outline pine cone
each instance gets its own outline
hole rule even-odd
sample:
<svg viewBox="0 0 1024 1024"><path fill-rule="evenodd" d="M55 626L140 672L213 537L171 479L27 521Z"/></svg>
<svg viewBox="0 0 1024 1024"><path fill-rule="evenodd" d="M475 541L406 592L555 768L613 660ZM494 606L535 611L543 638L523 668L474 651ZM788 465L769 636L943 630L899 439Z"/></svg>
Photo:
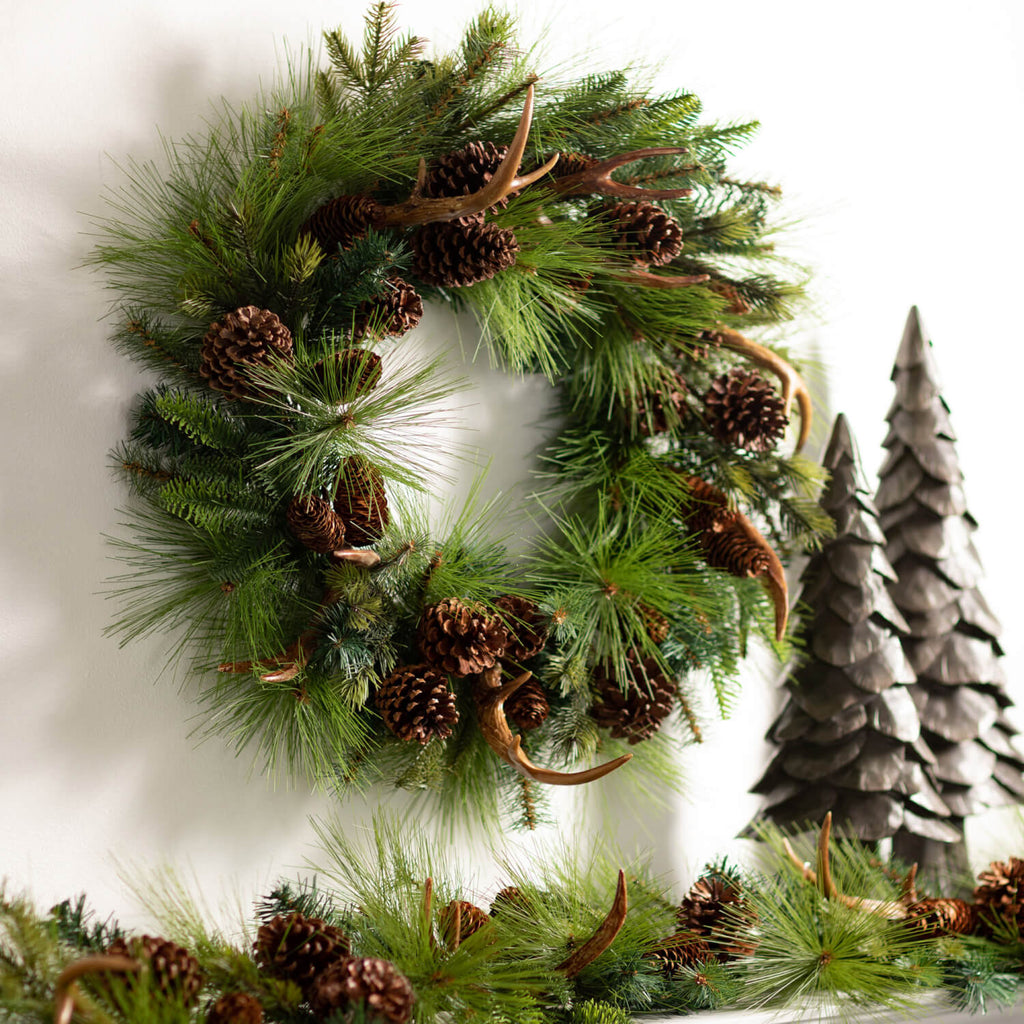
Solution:
<svg viewBox="0 0 1024 1024"><path fill-rule="evenodd" d="M993 861L988 868L978 876L979 885L974 889L974 899L978 909L982 916L994 917L1016 925L1024 931L1024 860L1012 856L1008 862Z"/></svg>
<svg viewBox="0 0 1024 1024"><path fill-rule="evenodd" d="M314 495L295 496L289 504L286 513L286 520L291 531L302 544L318 553L329 553L343 546L345 535L345 525L329 501Z"/></svg>
<svg viewBox="0 0 1024 1024"><path fill-rule="evenodd" d="M381 683L377 693L376 705L391 732L405 742L414 741L425 744L435 737L446 740L451 734L453 725L459 720L455 696L450 688L446 676L425 664L420 664L397 669Z"/></svg>
<svg viewBox="0 0 1024 1024"><path fill-rule="evenodd" d="M768 451L776 445L784 433L788 421L784 411L784 404L771 385L759 373L736 367L714 380L704 398L704 410L705 420L713 436L723 443L735 447L757 452Z"/></svg>
<svg viewBox="0 0 1024 1024"><path fill-rule="evenodd" d="M550 704L544 691L536 679L530 678L506 700L504 705L507 715L519 729L525 731L537 728L545 722L550 710Z"/></svg>
<svg viewBox="0 0 1024 1024"><path fill-rule="evenodd" d="M499 616L509 635L504 657L520 663L533 658L544 648L548 637L548 627L545 617L535 603L525 598L507 594L494 601Z"/></svg>
<svg viewBox="0 0 1024 1024"><path fill-rule="evenodd" d="M417 276L429 284L445 287L467 286L490 278L515 264L519 246L514 234L510 229L500 228L493 224L446 222L425 224L414 235L412 241Z"/></svg>
<svg viewBox="0 0 1024 1024"><path fill-rule="evenodd" d="M722 312L732 315L743 315L749 312L752 308L750 304L733 284L716 279L709 282L708 287L712 292L722 297L727 304Z"/></svg>
<svg viewBox="0 0 1024 1024"><path fill-rule="evenodd" d="M715 958L711 948L703 939L691 932L681 931L661 941L655 947L644 954L645 958L657 964L663 975L671 977L684 967L691 967Z"/></svg>
<svg viewBox="0 0 1024 1024"><path fill-rule="evenodd" d="M380 230L384 225L385 210L377 201L367 196L339 196L317 209L300 229L300 234L312 235L326 255L334 255L339 248L348 249L357 240L365 237L370 229Z"/></svg>
<svg viewBox="0 0 1024 1024"><path fill-rule="evenodd" d="M423 609L418 632L418 643L425 659L437 668L456 676L462 676L478 673L494 666L503 654L508 640L508 635L499 617L489 615L482 605L466 605L453 597Z"/></svg>
<svg viewBox="0 0 1024 1024"><path fill-rule="evenodd" d="M326 1019L337 1011L345 1011L350 1003L363 1004L369 1019L386 1021L390 1024L403 1024L411 1018L415 997L408 980L389 961L372 958L345 957L337 960L318 977L311 990L309 998L310 1007L319 1019Z"/></svg>
<svg viewBox="0 0 1024 1024"><path fill-rule="evenodd" d="M180 1001L187 1007L195 1002L204 982L198 961L182 947L163 938L144 935L140 937L117 938L105 949L108 954L128 957L142 962L148 966L151 982L161 994L169 1000ZM134 979L129 974L125 983L131 987Z"/></svg>
<svg viewBox="0 0 1024 1024"><path fill-rule="evenodd" d="M647 437L666 433L680 424L688 412L686 398L688 389L685 379L676 372L672 385L666 382L662 388L650 390L639 396L633 411L633 419L640 434Z"/></svg>
<svg viewBox="0 0 1024 1024"><path fill-rule="evenodd" d="M389 279L383 292L373 298L359 304L354 315L353 337L359 339L370 333L374 337L401 336L419 324L424 311L422 298L410 284L397 276Z"/></svg>
<svg viewBox="0 0 1024 1024"><path fill-rule="evenodd" d="M529 911L529 903L523 891L515 886L505 886L495 895L490 908L490 915L493 919L510 908L514 908L521 914Z"/></svg>
<svg viewBox="0 0 1024 1024"><path fill-rule="evenodd" d="M659 730L663 721L674 709L676 694L676 684L664 675L654 657L643 658L634 648L627 652L627 678L621 681L612 677L606 665L599 665L594 674L594 687L599 699L591 709L591 714L601 727L610 729L612 738L625 738L632 744L648 739Z"/></svg>
<svg viewBox="0 0 1024 1024"><path fill-rule="evenodd" d="M667 639L670 631L670 624L668 619L654 608L644 604L640 604L638 609L643 620L646 632L652 641L656 644L661 644Z"/></svg>
<svg viewBox="0 0 1024 1024"><path fill-rule="evenodd" d="M451 152L440 158L426 178L424 191L427 196L437 198L469 195L480 191L493 177L508 152L508 146L496 146L489 142L474 141L459 150ZM482 222L484 218L484 211L457 220L461 223ZM486 212L494 212L507 205L507 198L503 198Z"/></svg>
<svg viewBox="0 0 1024 1024"><path fill-rule="evenodd" d="M262 1024L264 1013L261 1003L253 996L243 992L233 992L221 996L209 1009L206 1020L206 1024Z"/></svg>
<svg viewBox="0 0 1024 1024"><path fill-rule="evenodd" d="M453 900L441 912L439 922L446 945L450 948L456 948L460 943L490 924L491 918L487 912L467 901Z"/></svg>
<svg viewBox="0 0 1024 1024"><path fill-rule="evenodd" d="M977 908L958 898L921 899L909 907L910 924L928 935L972 934L978 923L978 915Z"/></svg>
<svg viewBox="0 0 1024 1024"><path fill-rule="evenodd" d="M678 223L656 205L646 202L625 202L613 204L600 215L611 223L616 246L637 262L646 265L660 266L669 262L681 253L683 246L681 229Z"/></svg>
<svg viewBox="0 0 1024 1024"><path fill-rule="evenodd" d="M711 940L717 959L724 961L751 955L756 945L745 933L744 923L754 924L756 916L737 885L719 874L711 873L697 880L677 908L676 919L682 929Z"/></svg>
<svg viewBox="0 0 1024 1024"><path fill-rule="evenodd" d="M259 967L272 976L296 983L305 994L318 976L331 964L349 952L350 945L347 936L339 929L318 918L306 918L301 912L295 911L285 915L279 915L259 927L254 945L254 956Z"/></svg>
<svg viewBox="0 0 1024 1024"><path fill-rule="evenodd" d="M214 389L221 391L234 398L251 398L254 393L252 386L239 373L239 367L269 365L276 358L291 358L293 350L292 334L275 313L250 304L227 314L222 320L212 323L202 342L200 373Z"/></svg>
<svg viewBox="0 0 1024 1024"><path fill-rule="evenodd" d="M739 577L755 577L769 572L772 565L771 553L765 540L738 511L729 507L725 495L716 488L697 477L689 477L686 482L690 492L682 513L687 526L699 539L707 565L720 569Z"/></svg>
<svg viewBox="0 0 1024 1024"><path fill-rule="evenodd" d="M570 153L560 153L558 161L551 172L554 177L559 178L582 172L590 168L597 161L593 157L577 152Z"/></svg>
<svg viewBox="0 0 1024 1024"><path fill-rule="evenodd" d="M378 470L356 455L345 460L341 479L334 500L334 508L345 524L348 543L355 546L369 545L379 539L391 520L382 476Z"/></svg>
<svg viewBox="0 0 1024 1024"><path fill-rule="evenodd" d="M338 397L353 398L377 387L382 375L381 358L374 352L364 349L345 349L334 353L329 357L316 363L312 368L315 374L328 390L327 395L337 393ZM333 386L327 382L333 382Z"/></svg>

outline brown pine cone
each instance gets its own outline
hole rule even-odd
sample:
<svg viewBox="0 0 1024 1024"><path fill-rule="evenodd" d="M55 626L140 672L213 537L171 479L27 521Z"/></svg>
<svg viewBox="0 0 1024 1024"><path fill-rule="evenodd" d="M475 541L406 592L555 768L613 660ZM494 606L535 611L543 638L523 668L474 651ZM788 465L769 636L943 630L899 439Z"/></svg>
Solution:
<svg viewBox="0 0 1024 1024"><path fill-rule="evenodd" d="M300 234L312 235L326 255L334 255L339 248L348 249L357 240L365 237L370 229L380 230L384 225L385 210L377 201L367 196L339 196L323 205L310 216L300 230Z"/></svg>
<svg viewBox="0 0 1024 1024"><path fill-rule="evenodd" d="M687 415L687 384L681 374L675 373L672 385L666 381L663 387L650 390L639 396L632 412L632 418L639 433L643 436L652 436L665 433L678 426Z"/></svg>
<svg viewBox="0 0 1024 1024"><path fill-rule="evenodd" d="M711 948L705 940L691 932L681 931L661 941L652 949L645 953L644 957L657 964L663 975L670 977L674 975L682 968L694 966L714 958Z"/></svg>
<svg viewBox="0 0 1024 1024"><path fill-rule="evenodd" d="M213 322L202 341L200 375L206 379L211 387L235 398L252 398L255 393L253 388L238 371L246 366L270 365L275 358L291 359L293 349L292 334L275 313L250 304L227 314L221 320Z"/></svg>
<svg viewBox="0 0 1024 1024"><path fill-rule="evenodd" d="M417 277L429 284L444 287L459 287L471 285L491 278L515 264L519 246L513 231L488 224L473 222L464 225L454 221L425 224L413 235L412 242Z"/></svg>
<svg viewBox="0 0 1024 1024"><path fill-rule="evenodd" d="M677 688L675 682L664 675L655 658L644 658L634 648L627 653L628 676L624 681L613 678L607 665L599 665L594 674L594 686L598 699L591 709L591 714L601 727L610 729L612 738L625 738L632 744L648 739L657 732L674 707Z"/></svg>
<svg viewBox="0 0 1024 1024"><path fill-rule="evenodd" d="M417 326L422 318L424 310L422 298L412 286L396 275L389 279L383 292L373 298L360 303L354 313L353 336L357 340L369 334L376 338L391 336L401 336Z"/></svg>
<svg viewBox="0 0 1024 1024"><path fill-rule="evenodd" d="M678 223L660 208L649 202L624 202L614 204L602 212L601 217L610 222L616 246L637 262L644 265L660 266L668 263L683 251L682 231Z"/></svg>
<svg viewBox="0 0 1024 1024"><path fill-rule="evenodd" d="M1016 925L1024 930L1024 859L1011 856L1007 862L993 861L988 868L978 876L979 885L974 889L974 900L979 912L984 916L994 917Z"/></svg>
<svg viewBox="0 0 1024 1024"><path fill-rule="evenodd" d="M478 673L493 667L503 655L508 641L508 633L497 615L489 615L482 605L467 605L454 598L449 598L424 609L419 623L418 643L425 659L437 668L456 676L463 676Z"/></svg>
<svg viewBox="0 0 1024 1024"><path fill-rule="evenodd" d="M560 153L558 161L551 172L554 177L559 178L582 172L588 169L596 162L595 158L576 152L570 153Z"/></svg>
<svg viewBox="0 0 1024 1024"><path fill-rule="evenodd" d="M537 728L544 723L550 711L550 704L544 691L536 679L530 678L506 700L504 705L507 715L519 729L525 731Z"/></svg>
<svg viewBox="0 0 1024 1024"><path fill-rule="evenodd" d="M686 482L690 492L683 510L685 524L698 538L707 564L740 577L756 577L769 572L773 563L771 550L766 540L738 510L729 507L727 499L721 491L697 477L689 477Z"/></svg>
<svg viewBox="0 0 1024 1024"><path fill-rule="evenodd" d="M335 511L331 502L314 495L295 496L289 504L286 513L287 524L292 533L305 546L318 553L329 553L343 546L345 535L345 525Z"/></svg>
<svg viewBox="0 0 1024 1024"><path fill-rule="evenodd" d="M350 945L347 936L339 929L318 918L306 918L301 912L295 911L285 915L279 915L259 927L253 948L257 965L271 976L295 982L306 995L317 977L331 964L349 952Z"/></svg>
<svg viewBox="0 0 1024 1024"><path fill-rule="evenodd" d="M437 198L469 195L480 191L493 177L508 152L508 146L496 146L489 142L474 141L459 150L451 152L440 158L426 178L424 191L427 196ZM484 211L459 219L460 223L483 222ZM507 198L502 198L485 212L494 212L507 206Z"/></svg>
<svg viewBox="0 0 1024 1024"><path fill-rule="evenodd" d="M750 304L733 284L716 279L709 282L708 287L712 292L722 297L727 304L722 312L736 316L747 314L752 308Z"/></svg>
<svg viewBox="0 0 1024 1024"><path fill-rule="evenodd" d="M253 996L243 992L233 992L221 996L209 1009L206 1020L206 1024L262 1024L264 1013L261 1003Z"/></svg>
<svg viewBox="0 0 1024 1024"><path fill-rule="evenodd" d="M337 960L318 977L309 994L310 1007L319 1019L325 1019L337 1011L345 1011L351 1003L364 1005L368 1019L385 1021L391 1024L404 1024L411 1017L415 998L410 983L389 961L372 958L345 957Z"/></svg>
<svg viewBox="0 0 1024 1024"><path fill-rule="evenodd" d="M638 609L643 620L647 634L655 644L661 644L667 639L670 631L670 624L668 619L653 607L641 603Z"/></svg>
<svg viewBox="0 0 1024 1024"><path fill-rule="evenodd" d="M341 479L334 500L334 508L345 524L348 543L355 546L369 545L379 539L391 520L382 476L377 469L356 455L345 460Z"/></svg>
<svg viewBox="0 0 1024 1024"><path fill-rule="evenodd" d="M491 918L487 912L467 901L453 900L441 912L439 922L446 945L453 949L468 938L490 924Z"/></svg>
<svg viewBox="0 0 1024 1024"><path fill-rule="evenodd" d="M407 742L415 741L423 745L435 737L445 739L451 735L453 726L458 720L455 695L450 688L446 675L424 664L401 667L383 680L377 692L376 705L389 730L400 739Z"/></svg>
<svg viewBox="0 0 1024 1024"><path fill-rule="evenodd" d="M198 961L182 947L166 939L144 935L140 937L118 938L112 941L105 951L109 954L133 958L148 966L151 982L161 994L169 1000L180 1001L187 1007L195 1002L204 982ZM126 983L130 988L134 979L130 975L126 977Z"/></svg>
<svg viewBox="0 0 1024 1024"><path fill-rule="evenodd" d="M504 657L517 662L524 662L536 656L545 646L548 636L548 623L538 606L529 599L513 595L505 595L494 601L499 616L509 635Z"/></svg>
<svg viewBox="0 0 1024 1024"><path fill-rule="evenodd" d="M681 928L710 940L717 959L724 961L751 955L757 945L747 934L746 923L752 925L757 920L753 909L743 897L738 886L723 876L713 873L698 879L681 902L676 912L676 918Z"/></svg>
<svg viewBox="0 0 1024 1024"><path fill-rule="evenodd" d="M521 914L529 911L529 903L523 891L515 886L506 886L496 893L490 907L490 917L496 917L510 908L514 908Z"/></svg>
<svg viewBox="0 0 1024 1024"><path fill-rule="evenodd" d="M972 934L978 923L978 913L976 907L959 898L936 898L919 900L908 908L910 916L909 923L916 928L929 935Z"/></svg>
<svg viewBox="0 0 1024 1024"><path fill-rule="evenodd" d="M772 450L783 435L788 421L784 411L784 404L770 383L755 371L736 367L715 379L704 397L704 417L712 435L724 444L750 451L761 452Z"/></svg>
<svg viewBox="0 0 1024 1024"><path fill-rule="evenodd" d="M323 384L327 390L327 395L347 399L353 398L377 387L382 375L381 357L374 352L364 349L345 349L334 353L329 357L316 363L312 369L316 376Z"/></svg>

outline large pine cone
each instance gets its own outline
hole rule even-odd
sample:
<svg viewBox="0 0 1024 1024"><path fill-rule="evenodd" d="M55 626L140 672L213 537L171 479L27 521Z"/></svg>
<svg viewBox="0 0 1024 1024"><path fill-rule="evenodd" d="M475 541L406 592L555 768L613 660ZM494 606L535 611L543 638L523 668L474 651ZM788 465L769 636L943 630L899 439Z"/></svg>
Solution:
<svg viewBox="0 0 1024 1024"><path fill-rule="evenodd" d="M504 657L517 662L524 662L537 655L545 646L548 636L548 621L535 603L525 598L513 595L504 595L495 601L496 609L509 635Z"/></svg>
<svg viewBox="0 0 1024 1024"><path fill-rule="evenodd" d="M422 298L410 284L397 276L389 279L383 292L371 299L363 302L355 309L353 335L357 340L370 333L374 337L401 336L418 325L423 315L424 310Z"/></svg>
<svg viewBox="0 0 1024 1024"><path fill-rule="evenodd" d="M723 961L752 954L755 947L753 940L747 937L743 925L748 922L753 924L755 919L754 911L743 897L740 888L730 880L713 872L697 880L677 908L676 917L681 929L712 940L716 957Z"/></svg>
<svg viewBox="0 0 1024 1024"><path fill-rule="evenodd" d="M449 686L447 676L425 664L420 664L397 669L381 683L377 693L376 705L390 731L403 741L425 744L435 737L445 739L451 735L453 726L458 720L455 696Z"/></svg>
<svg viewBox="0 0 1024 1024"><path fill-rule="evenodd" d="M496 146L492 143L475 141L458 150L451 152L440 158L427 177L424 190L427 196L437 198L469 195L480 191L493 177L508 152L508 146ZM462 223L479 222L484 219L484 211L459 219ZM507 198L503 198L487 210L493 212L507 205Z"/></svg>
<svg viewBox="0 0 1024 1024"><path fill-rule="evenodd" d="M425 224L414 234L412 242L417 276L429 284L445 287L458 287L471 285L491 278L515 264L519 246L513 231L488 224L473 222L464 225L454 221Z"/></svg>
<svg viewBox="0 0 1024 1024"><path fill-rule="evenodd" d="M645 958L657 964L664 975L670 977L676 974L681 968L694 966L715 958L710 947L705 940L691 932L681 931L661 941L655 947L644 954Z"/></svg>
<svg viewBox="0 0 1024 1024"><path fill-rule="evenodd" d="M616 246L637 262L645 265L660 266L669 262L681 253L683 246L681 229L678 223L660 208L649 202L624 202L614 204L603 211L602 218L610 221Z"/></svg>
<svg viewBox="0 0 1024 1024"><path fill-rule="evenodd" d="M993 861L989 867L978 876L979 885L974 889L974 899L980 913L984 916L997 918L1018 926L1024 931L1024 859L1011 857L1008 862Z"/></svg>
<svg viewBox="0 0 1024 1024"><path fill-rule="evenodd" d="M704 410L705 420L712 434L725 445L757 452L768 451L776 445L784 433L788 421L784 411L784 404L770 383L757 372L737 367L713 380L704 398Z"/></svg>
<svg viewBox="0 0 1024 1024"><path fill-rule="evenodd" d="M505 701L504 706L507 716L521 730L529 730L537 728L543 724L550 711L550 704L544 691L536 679L530 678Z"/></svg>
<svg viewBox="0 0 1024 1024"><path fill-rule="evenodd" d="M765 540L737 510L730 508L723 492L697 477L689 477L686 482L690 492L683 510L686 526L698 537L705 560L709 566L726 571L738 577L756 577L770 571L772 564L771 552Z"/></svg>
<svg viewBox="0 0 1024 1024"><path fill-rule="evenodd" d="M296 910L286 915L277 915L270 921L260 926L253 946L256 963L271 976L295 982L306 994L316 978L331 964L349 952L350 945L347 936L339 929L318 918L308 918Z"/></svg>
<svg viewBox="0 0 1024 1024"><path fill-rule="evenodd" d="M345 460L342 476L334 500L334 508L345 524L348 543L355 546L365 546L373 543L380 538L390 521L390 515L382 476L378 470L356 455Z"/></svg>
<svg viewBox="0 0 1024 1024"><path fill-rule="evenodd" d="M307 220L300 230L300 234L310 234L319 244L324 253L331 255L336 253L338 248L347 249L358 239L365 237L370 229L380 230L384 225L385 210L377 201L367 196L339 196L322 206Z"/></svg>
<svg viewBox="0 0 1024 1024"><path fill-rule="evenodd" d="M250 305L226 314L222 320L212 323L202 342L200 373L213 388L236 398L248 398L253 396L253 388L239 373L239 367L268 365L276 358L290 358L293 351L293 340L290 331L273 312Z"/></svg>
<svg viewBox="0 0 1024 1024"><path fill-rule="evenodd" d="M253 996L243 992L233 992L221 996L209 1009L206 1020L206 1024L262 1024L264 1013L261 1003Z"/></svg>
<svg viewBox="0 0 1024 1024"><path fill-rule="evenodd" d="M909 906L910 924L929 935L972 934L978 923L978 913L976 907L959 898L935 898L921 900Z"/></svg>
<svg viewBox="0 0 1024 1024"><path fill-rule="evenodd" d="M161 994L169 1000L180 1001L187 1006L194 1003L204 982L198 961L185 948L163 938L144 935L140 937L118 938L112 941L105 951L109 954L127 957L143 962L148 966L151 982ZM126 976L128 986L132 985L132 976Z"/></svg>
<svg viewBox="0 0 1024 1024"><path fill-rule="evenodd" d="M481 672L495 666L504 653L509 636L500 618L489 614L482 605L467 605L454 598L449 598L424 609L419 623L418 643L425 659L439 669L459 677Z"/></svg>
<svg viewBox="0 0 1024 1024"><path fill-rule="evenodd" d="M655 658L644 658L633 648L627 654L628 677L621 681L612 677L607 665L599 665L594 674L594 686L599 699L591 709L591 714L601 727L609 728L613 738L625 738L632 744L648 739L657 732L675 706L677 688L675 682L664 675Z"/></svg>
<svg viewBox="0 0 1024 1024"><path fill-rule="evenodd" d="M461 900L453 900L441 911L439 922L446 945L450 948L456 948L460 943L492 922L491 917L487 912L467 901Z"/></svg>
<svg viewBox="0 0 1024 1024"><path fill-rule="evenodd" d="M633 418L641 435L651 436L665 433L679 425L687 415L687 384L681 374L675 374L672 384L666 381L663 387L647 391L639 397L633 412Z"/></svg>
<svg viewBox="0 0 1024 1024"><path fill-rule="evenodd" d="M390 1024L404 1024L411 1017L415 998L409 981L389 962L382 959L347 957L336 961L318 977L309 995L309 1003L314 1013L322 1020L339 1010L344 1011L350 1003L363 1004L369 1019L386 1021Z"/></svg>
<svg viewBox="0 0 1024 1024"><path fill-rule="evenodd" d="M317 377L327 388L327 396L331 397L336 393L339 398L351 399L377 387L382 375L381 357L374 352L364 349L344 349L315 364L313 370Z"/></svg>
<svg viewBox="0 0 1024 1024"><path fill-rule="evenodd" d="M345 535L345 524L335 510L331 502L314 495L295 496L289 504L286 513L286 520L291 531L301 543L317 553L329 553L343 546Z"/></svg>

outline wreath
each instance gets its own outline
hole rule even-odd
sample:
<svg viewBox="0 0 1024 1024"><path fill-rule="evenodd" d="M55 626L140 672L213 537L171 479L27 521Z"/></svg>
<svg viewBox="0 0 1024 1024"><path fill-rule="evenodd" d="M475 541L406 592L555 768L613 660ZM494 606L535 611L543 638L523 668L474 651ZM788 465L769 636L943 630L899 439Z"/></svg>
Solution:
<svg viewBox="0 0 1024 1024"><path fill-rule="evenodd" d="M529 824L537 815L535 783L573 784L597 778L638 754L644 779L673 776L670 719L680 735L699 740L701 701L727 712L736 697L735 670L752 633L784 646L788 603L783 565L790 554L813 546L832 526L814 499L823 471L798 453L810 429L810 397L799 374L782 355L741 332L785 322L803 293L798 274L775 255L770 237L777 187L729 176L726 158L757 126L702 124L698 99L686 91L653 97L621 70L564 78L533 73L508 16L488 10L473 21L452 53L426 57L422 40L400 33L391 4L371 7L361 46L336 31L325 34L326 67L311 53L293 62L284 83L249 107L224 107L204 132L166 145L165 165L132 163L97 224L101 237L92 257L115 293L116 342L158 378L137 400L128 437L113 455L134 493L117 547L125 568L112 585L122 607L112 629L124 642L159 632L199 675L202 727L250 750L267 771L286 770L341 789L377 781L439 794L447 807L489 816L509 797ZM518 521L515 556L500 535L498 507L476 496L431 524L424 497L439 490L437 426L457 401L458 383L447 358L414 356L408 337L431 303L476 314L487 355L512 374L542 374L557 394L559 421L540 453L530 512ZM781 448L792 411L800 414L793 452Z"/></svg>

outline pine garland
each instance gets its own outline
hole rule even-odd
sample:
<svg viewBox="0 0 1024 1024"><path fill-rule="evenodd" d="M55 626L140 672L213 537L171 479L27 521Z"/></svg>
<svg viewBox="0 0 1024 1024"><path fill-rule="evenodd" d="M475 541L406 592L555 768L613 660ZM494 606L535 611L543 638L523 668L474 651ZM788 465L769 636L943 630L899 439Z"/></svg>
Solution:
<svg viewBox="0 0 1024 1024"><path fill-rule="evenodd" d="M423 662L421 621L434 605L457 601L473 622L488 623L504 598L527 602L545 646L520 665L498 652L506 682L529 670L552 704L547 720L528 735L530 760L564 769L628 752L594 721L595 678L614 678L629 702L631 664L649 664L676 689L675 732L699 740L695 675L711 680L723 711L735 700L734 674L751 630L782 640L784 594L770 607L757 584L708 566L686 526L687 481L700 477L759 525L763 542L783 555L816 545L831 527L812 501L822 472L799 454L738 448L716 440L701 419L700 399L714 378L750 361L774 368L799 405L804 435L810 404L796 370L732 328L782 323L801 298L801 283L778 274L768 238L777 189L727 175L728 155L756 126L701 124L699 100L685 92L658 98L621 70L567 78L538 74L506 14L488 9L471 22L453 52L427 56L422 40L401 32L392 4L372 6L361 42L327 32L323 68L311 52L278 87L247 108L226 108L207 132L167 146L165 165L128 163L126 187L111 198L92 260L116 294L114 342L160 378L136 403L128 439L113 455L133 494L117 549L125 570L112 587L122 606L112 630L125 642L154 633L175 635L174 653L199 673L205 725L264 766L340 789L379 781L439 795L443 806L487 819L507 808L530 824L542 812L543 785L521 788L500 723L484 729L480 670L449 680L460 710L450 736L409 744L417 728L386 729L374 699L379 683L397 668ZM543 373L557 392L564 428L548 445L536 489L549 520L526 555L513 557L496 532L497 507L472 501L437 525L422 512L440 477L436 433L458 401L460 382L448 364L412 360L399 336L419 322L423 298L475 313L489 352L512 373ZM443 157L455 179L460 152L502 152L518 138L524 145L514 188L453 216L417 184L420 159L429 173ZM298 499L323 520L320 540L290 528L288 511ZM651 739L650 763L671 781L670 726ZM479 642L500 653L498 632ZM433 643L469 643L454 633Z"/></svg>

